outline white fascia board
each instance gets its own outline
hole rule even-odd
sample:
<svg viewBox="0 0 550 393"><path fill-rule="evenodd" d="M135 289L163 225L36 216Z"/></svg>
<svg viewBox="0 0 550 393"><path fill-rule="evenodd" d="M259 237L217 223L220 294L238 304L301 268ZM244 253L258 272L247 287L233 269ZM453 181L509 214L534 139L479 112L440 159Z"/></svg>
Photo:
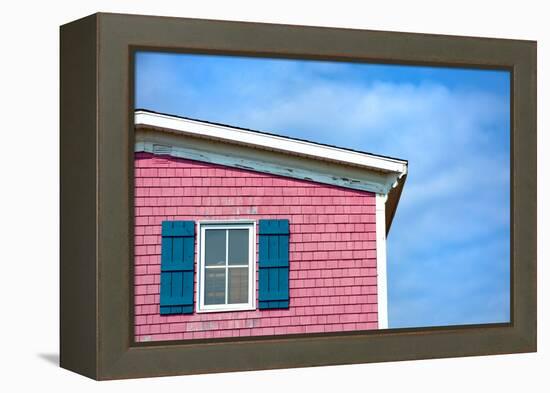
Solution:
<svg viewBox="0 0 550 393"><path fill-rule="evenodd" d="M388 329L388 305L387 282L387 264L386 245L385 204L387 199L387 195L381 194L376 194L376 231L377 279L377 293L378 315L378 329Z"/></svg>
<svg viewBox="0 0 550 393"><path fill-rule="evenodd" d="M169 130L193 136L211 138L223 141L247 145L286 153L312 157L317 159L340 162L345 164L368 168L377 171L398 173L400 177L407 173L407 161L400 160L347 150L298 140L225 126L144 111L135 111L135 126L146 126Z"/></svg>

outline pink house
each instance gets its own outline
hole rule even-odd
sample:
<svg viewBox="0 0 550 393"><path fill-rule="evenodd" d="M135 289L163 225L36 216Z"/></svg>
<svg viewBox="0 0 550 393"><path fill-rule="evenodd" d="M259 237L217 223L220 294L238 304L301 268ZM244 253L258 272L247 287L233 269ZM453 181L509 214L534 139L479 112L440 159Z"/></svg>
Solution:
<svg viewBox="0 0 550 393"><path fill-rule="evenodd" d="M137 109L135 116L135 253L134 277L135 342L354 331L387 328L386 237L396 210L407 172L407 161L261 132Z"/></svg>

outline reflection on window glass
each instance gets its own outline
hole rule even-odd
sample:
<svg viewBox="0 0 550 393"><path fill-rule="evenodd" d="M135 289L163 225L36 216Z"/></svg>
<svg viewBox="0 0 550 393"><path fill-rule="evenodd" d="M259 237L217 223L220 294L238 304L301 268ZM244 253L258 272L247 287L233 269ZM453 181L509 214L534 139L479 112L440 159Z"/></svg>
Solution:
<svg viewBox="0 0 550 393"><path fill-rule="evenodd" d="M248 267L234 267L229 269L228 286L229 295L228 293L228 304L248 303Z"/></svg>
<svg viewBox="0 0 550 393"><path fill-rule="evenodd" d="M226 247L226 230L211 229L205 231L205 266L220 265L225 265Z"/></svg>
<svg viewBox="0 0 550 393"><path fill-rule="evenodd" d="M247 229L235 229L228 231L229 240L228 245L228 265L248 265L249 245L249 234Z"/></svg>
<svg viewBox="0 0 550 393"><path fill-rule="evenodd" d="M222 268L211 268L205 270L205 278L204 282L205 286L204 297L205 295L204 304L209 305L225 304L225 293L226 269Z"/></svg>

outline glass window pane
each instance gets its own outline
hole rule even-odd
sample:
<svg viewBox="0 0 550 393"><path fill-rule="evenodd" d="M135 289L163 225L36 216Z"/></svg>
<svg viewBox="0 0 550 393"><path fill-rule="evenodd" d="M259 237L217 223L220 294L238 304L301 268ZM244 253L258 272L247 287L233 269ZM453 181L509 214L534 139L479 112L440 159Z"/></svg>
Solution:
<svg viewBox="0 0 550 393"><path fill-rule="evenodd" d="M217 229L212 229L208 230L205 230L205 266L220 265L225 265L226 247L226 231Z"/></svg>
<svg viewBox="0 0 550 393"><path fill-rule="evenodd" d="M205 268L204 293L204 304L207 305L225 304L225 282L226 268Z"/></svg>
<svg viewBox="0 0 550 393"><path fill-rule="evenodd" d="M249 249L249 233L248 229L234 229L229 231L229 239L228 262L229 265L248 265Z"/></svg>
<svg viewBox="0 0 550 393"><path fill-rule="evenodd" d="M248 267L238 268L234 267L229 269L228 288L228 295L229 299L228 304L248 303Z"/></svg>

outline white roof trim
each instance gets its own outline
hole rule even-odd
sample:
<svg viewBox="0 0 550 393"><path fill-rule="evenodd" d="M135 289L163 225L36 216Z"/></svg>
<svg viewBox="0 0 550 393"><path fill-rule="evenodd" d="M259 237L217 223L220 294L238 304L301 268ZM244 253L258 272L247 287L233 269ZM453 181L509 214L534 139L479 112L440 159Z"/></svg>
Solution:
<svg viewBox="0 0 550 393"><path fill-rule="evenodd" d="M135 111L135 126L147 126L171 130L176 132L199 137L213 138L222 141L235 143L292 154L311 157L322 160L336 161L345 164L363 167L378 171L398 173L400 177L407 173L407 161L377 156L366 153L356 152L335 147L328 146L272 135L240 129L228 126L214 124L172 116L144 111Z"/></svg>

